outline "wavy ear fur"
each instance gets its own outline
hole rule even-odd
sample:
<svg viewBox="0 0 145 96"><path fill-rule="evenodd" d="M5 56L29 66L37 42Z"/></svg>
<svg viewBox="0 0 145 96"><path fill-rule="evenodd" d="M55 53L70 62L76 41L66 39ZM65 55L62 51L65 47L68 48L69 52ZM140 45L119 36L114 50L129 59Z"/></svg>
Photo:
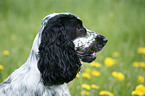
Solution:
<svg viewBox="0 0 145 96"><path fill-rule="evenodd" d="M44 29L41 36L41 42L39 48L39 54L38 69L39 69L41 73L41 77L44 84L45 85L49 86L54 85L62 84L66 82L67 83L76 77L76 75L80 70L80 68L81 64L79 59L77 55L77 52L75 51L73 42L72 42L67 34L69 34L68 33L64 24L63 23L63 22L56 21L54 22L53 23L48 21L47 24Z"/></svg>

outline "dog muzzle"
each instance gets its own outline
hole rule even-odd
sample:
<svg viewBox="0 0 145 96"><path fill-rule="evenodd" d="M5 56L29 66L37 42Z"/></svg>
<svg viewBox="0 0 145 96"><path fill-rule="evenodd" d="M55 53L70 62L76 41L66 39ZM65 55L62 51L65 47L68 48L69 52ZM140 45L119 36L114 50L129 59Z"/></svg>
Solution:
<svg viewBox="0 0 145 96"><path fill-rule="evenodd" d="M96 58L96 53L102 50L106 43L107 43L108 39L105 37L95 32L88 30L87 31L87 35L84 37L80 37L74 40L73 42L75 45L75 50L77 51L78 55L81 60L81 61L90 63L91 62L95 60Z"/></svg>

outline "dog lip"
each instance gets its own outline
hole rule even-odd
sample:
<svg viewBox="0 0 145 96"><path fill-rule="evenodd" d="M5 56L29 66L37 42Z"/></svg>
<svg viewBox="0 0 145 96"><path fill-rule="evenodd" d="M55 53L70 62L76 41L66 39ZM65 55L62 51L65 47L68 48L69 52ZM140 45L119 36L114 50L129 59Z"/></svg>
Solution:
<svg viewBox="0 0 145 96"><path fill-rule="evenodd" d="M81 51L77 51L77 53L81 54L85 53Z"/></svg>
<svg viewBox="0 0 145 96"><path fill-rule="evenodd" d="M83 52L81 51L77 51L79 57L92 56L96 56L96 52L88 53Z"/></svg>
<svg viewBox="0 0 145 96"><path fill-rule="evenodd" d="M81 56L79 56L80 60L87 63L90 63L96 59L97 57L95 53L95 52L91 54L84 54Z"/></svg>

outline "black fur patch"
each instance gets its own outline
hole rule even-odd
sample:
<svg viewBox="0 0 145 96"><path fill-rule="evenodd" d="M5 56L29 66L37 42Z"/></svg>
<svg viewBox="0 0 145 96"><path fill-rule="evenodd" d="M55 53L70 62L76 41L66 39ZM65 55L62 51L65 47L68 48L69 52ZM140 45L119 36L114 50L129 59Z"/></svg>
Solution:
<svg viewBox="0 0 145 96"><path fill-rule="evenodd" d="M62 84L66 82L67 83L75 78L77 73L81 70L80 69L81 64L78 56L77 53L74 48L74 45L70 37L70 33L74 31L76 20L77 22L77 18L73 15L60 15L53 17L48 20L47 24L44 29L41 36L41 42L39 48L39 56L38 69L40 70L43 83L48 86Z"/></svg>

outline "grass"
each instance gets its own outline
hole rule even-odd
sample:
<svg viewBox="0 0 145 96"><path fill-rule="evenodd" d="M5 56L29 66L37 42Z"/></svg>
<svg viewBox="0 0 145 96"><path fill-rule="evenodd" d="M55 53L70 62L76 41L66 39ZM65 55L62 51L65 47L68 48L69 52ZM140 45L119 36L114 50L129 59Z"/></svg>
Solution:
<svg viewBox="0 0 145 96"><path fill-rule="evenodd" d="M96 90L91 89L86 91L90 92L90 96L98 96L100 91L105 90L111 92L116 96L132 96L131 93L136 87L136 86L140 84L137 79L140 74L145 78L145 69L140 67L136 68L133 67L132 64L134 61L141 61L145 62L145 55L139 54L137 53L137 49L141 47L145 47L145 11L144 13L145 7L145 0L60 0L62 1L56 0L40 0L42 1L34 0L0 0L0 59L0 63L4 68L0 72L0 82L7 78L11 73L25 62L28 56L35 36L40 28L43 17L51 13L58 12L69 12L75 14L81 18L85 26L89 29L97 32L107 37L109 41L106 46L102 51L98 53L98 58L96 61L103 65L101 68L95 68L90 66L90 64L84 64L83 69L88 68L99 71L102 74L98 77L91 76L91 78L89 79L82 77L82 72L80 73L81 77L77 78L68 84L71 92L72 96L81 96L81 91L84 91L86 89L81 88L81 85L85 83L90 84L88 85L94 84L98 85L100 88ZM117 63L110 67L106 67L104 64L104 60L107 56L117 60ZM125 75L125 79L122 81L115 80L112 74L113 71L121 72ZM111 55L115 52L120 53L120 56L116 58ZM4 56L3 53L4 50L8 50L10 52L8 56ZM141 84L145 85L145 83Z"/></svg>

